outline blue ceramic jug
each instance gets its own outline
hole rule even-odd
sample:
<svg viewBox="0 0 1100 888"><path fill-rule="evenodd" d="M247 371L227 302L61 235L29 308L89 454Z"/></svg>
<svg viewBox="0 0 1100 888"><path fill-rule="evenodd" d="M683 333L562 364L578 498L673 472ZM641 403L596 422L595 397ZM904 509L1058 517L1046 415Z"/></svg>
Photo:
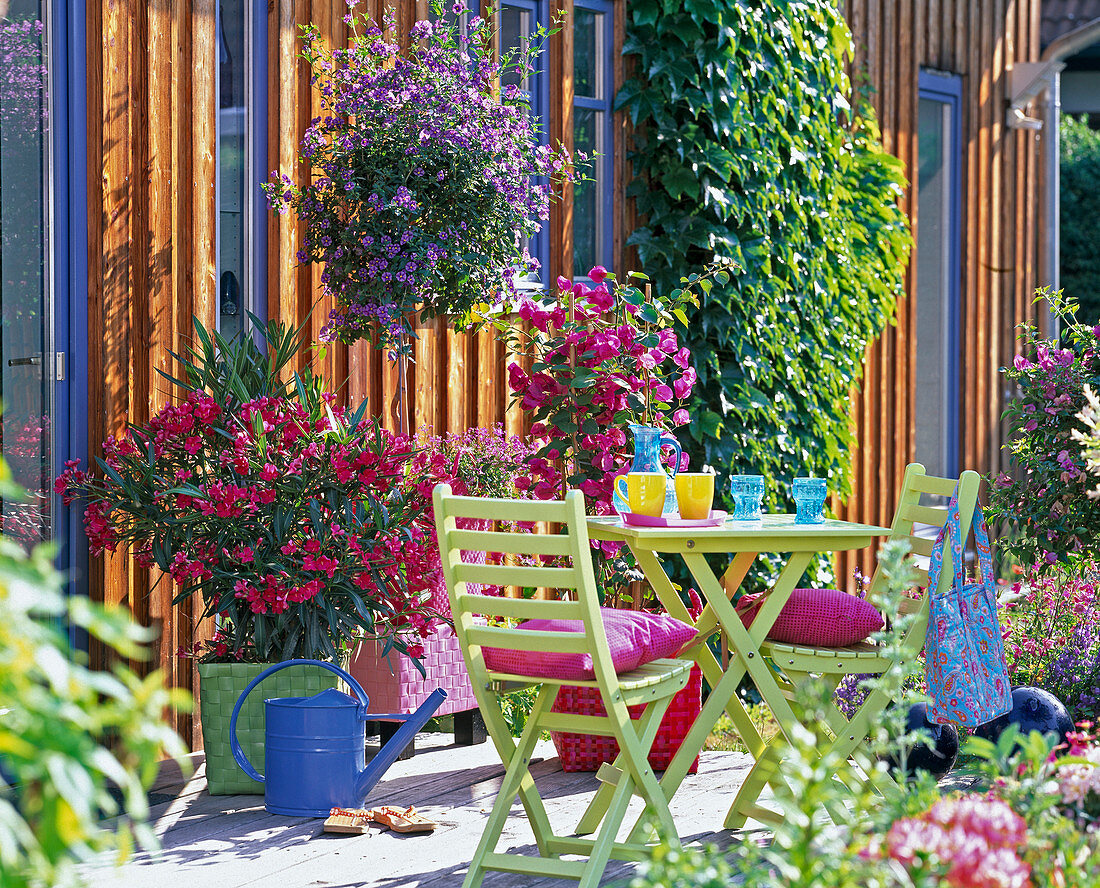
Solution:
<svg viewBox="0 0 1100 888"><path fill-rule="evenodd" d="M366 796L446 698L446 692L438 687L413 714L368 714L369 697L353 677L333 664L314 660L298 659L275 664L253 679L240 696L233 711L230 724L231 750L238 764L252 778L265 784L265 809L270 813L297 816L327 817L332 807L360 808ZM300 665L320 666L342 677L356 698L333 688L312 696L265 699L265 748L266 776L258 773L245 756L236 735L237 720L244 700L257 684L277 670ZM405 722L372 760L369 766L365 766L365 722L369 720L399 720Z"/></svg>
<svg viewBox="0 0 1100 888"><path fill-rule="evenodd" d="M645 426L640 424L628 424L634 438L634 457L629 472L658 472L666 475L666 497L662 514L667 515L678 511L675 489L674 477L679 469L682 451L677 439L669 433L658 427ZM625 481L621 480L614 486L613 503L615 510L621 513L629 510ZM674 449L674 458L671 465L671 474L666 473L662 458L662 445L668 445Z"/></svg>

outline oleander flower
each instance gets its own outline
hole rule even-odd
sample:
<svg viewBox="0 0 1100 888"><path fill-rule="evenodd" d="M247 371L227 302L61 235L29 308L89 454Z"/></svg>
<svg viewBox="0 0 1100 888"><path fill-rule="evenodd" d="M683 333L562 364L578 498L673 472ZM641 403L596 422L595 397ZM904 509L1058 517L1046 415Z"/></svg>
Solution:
<svg viewBox="0 0 1100 888"><path fill-rule="evenodd" d="M300 657L334 660L361 635L392 642L399 652L412 653L439 618L426 604L439 554L433 529L406 474L415 449L411 441L390 433L361 409L347 411L309 375L280 381L281 366L249 337L229 343L200 331L199 339L213 344L205 362L189 363L184 398L161 407L150 420L104 442L100 474L91 475L70 461L55 487L68 500L78 496L86 500L85 525L93 556L128 547L140 565L157 568L178 585L177 601L198 594L206 617L220 616L221 635L201 653L207 658L277 660ZM233 367L261 367L272 361L261 378L236 376ZM269 342L287 342L286 329L273 322L266 333Z"/></svg>

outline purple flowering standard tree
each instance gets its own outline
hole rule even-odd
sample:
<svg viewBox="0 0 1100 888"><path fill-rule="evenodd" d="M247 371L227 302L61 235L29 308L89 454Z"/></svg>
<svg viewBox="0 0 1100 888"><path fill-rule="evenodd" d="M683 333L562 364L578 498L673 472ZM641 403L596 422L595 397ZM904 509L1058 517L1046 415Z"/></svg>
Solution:
<svg viewBox="0 0 1100 888"><path fill-rule="evenodd" d="M1049 300L1053 311L1063 320L1061 340L1043 340L1032 325L1022 327L1023 352L1004 373L1018 392L1003 414L1009 428L1010 471L997 475L990 493L990 518L1002 521L1012 530L1001 542L1001 549L1026 566L1038 563L1048 565L1072 563L1088 552L1095 553L1100 537L1100 501L1089 496L1097 482L1086 470L1086 459L1074 434L1086 431L1079 413L1086 404L1085 385L1097 385L1100 375L1100 329L1075 322L1075 304L1058 293L1041 290L1040 294Z"/></svg>
<svg viewBox="0 0 1100 888"><path fill-rule="evenodd" d="M299 262L323 262L322 283L336 304L321 337L350 343L367 337L397 353L407 353L415 311L425 317L450 316L457 329L466 326L476 309L514 293L513 280L538 268L523 246L548 217L552 186L575 177L568 153L560 146L542 145L527 93L514 85L499 86L505 73L523 80L550 31L543 29L524 48L504 53L494 62L491 28L482 18L471 18L465 33L443 21L443 5L433 4L438 22L418 21L409 32L410 48L401 52L389 13L380 24L355 13L352 0L347 20L354 34L349 48L329 50L315 27L305 28L303 56L308 62L326 114L314 120L303 138L299 158L312 169L311 181L299 187L289 175L274 173L265 190L277 212L295 211L306 225ZM456 3L455 16L466 8Z"/></svg>

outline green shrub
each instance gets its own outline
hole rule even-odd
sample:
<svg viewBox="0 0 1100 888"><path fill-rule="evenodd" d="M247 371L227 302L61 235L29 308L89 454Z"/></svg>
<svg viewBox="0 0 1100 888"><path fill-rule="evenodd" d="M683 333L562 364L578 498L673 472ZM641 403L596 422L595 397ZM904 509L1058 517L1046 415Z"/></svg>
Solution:
<svg viewBox="0 0 1100 888"><path fill-rule="evenodd" d="M1060 284L1067 292L1074 294L1080 303L1079 320L1092 325L1100 321L1100 227L1096 224L1100 216L1100 190L1096 187L1100 179L1100 132L1090 129L1086 122L1064 114L1061 119L1060 216Z"/></svg>
<svg viewBox="0 0 1100 888"><path fill-rule="evenodd" d="M718 259L735 261L743 270L724 287L715 286L692 314L683 334L700 377L690 409L694 420L682 442L696 467L705 461L723 471L762 473L768 478L767 504L783 503L791 477L811 474L828 479L832 493L850 493L851 393L860 380L865 350L890 321L900 294L910 242L905 217L897 205L903 182L901 162L881 151L871 110L852 115L853 92L845 71L852 39L836 4L827 0L631 0L624 53L634 56L637 76L625 83L616 100L639 128L632 156L636 178L629 189L643 222L629 237L659 292L671 289L685 271Z"/></svg>
<svg viewBox="0 0 1100 888"><path fill-rule="evenodd" d="M185 752L182 742L161 720L166 707L185 704L184 694L165 691L160 672L143 679L121 666L112 673L90 671L81 653L71 649L61 626L66 622L85 630L126 657L143 657L149 635L120 610L108 612L82 597L66 597L52 562L54 550L44 545L28 556L12 541L0 538L0 887L80 885L77 863L103 851L115 851L121 862L137 844L154 848L157 840L145 822L148 812L145 790L153 781L161 755ZM122 790L124 814L108 788ZM119 815L113 826L100 820Z"/></svg>

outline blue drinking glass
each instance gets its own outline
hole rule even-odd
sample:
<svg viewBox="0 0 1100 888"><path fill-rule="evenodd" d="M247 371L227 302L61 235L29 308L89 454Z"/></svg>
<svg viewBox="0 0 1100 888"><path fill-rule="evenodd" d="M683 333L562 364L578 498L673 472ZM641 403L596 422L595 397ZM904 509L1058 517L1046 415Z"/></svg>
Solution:
<svg viewBox="0 0 1100 888"><path fill-rule="evenodd" d="M824 506L827 495L826 479L817 478L795 478L793 484L793 496L796 506L795 524L815 524L824 522Z"/></svg>
<svg viewBox="0 0 1100 888"><path fill-rule="evenodd" d="M762 501L764 493L764 478L760 475L736 475L731 477L731 494L734 504L733 520L746 521L755 521L762 519Z"/></svg>

